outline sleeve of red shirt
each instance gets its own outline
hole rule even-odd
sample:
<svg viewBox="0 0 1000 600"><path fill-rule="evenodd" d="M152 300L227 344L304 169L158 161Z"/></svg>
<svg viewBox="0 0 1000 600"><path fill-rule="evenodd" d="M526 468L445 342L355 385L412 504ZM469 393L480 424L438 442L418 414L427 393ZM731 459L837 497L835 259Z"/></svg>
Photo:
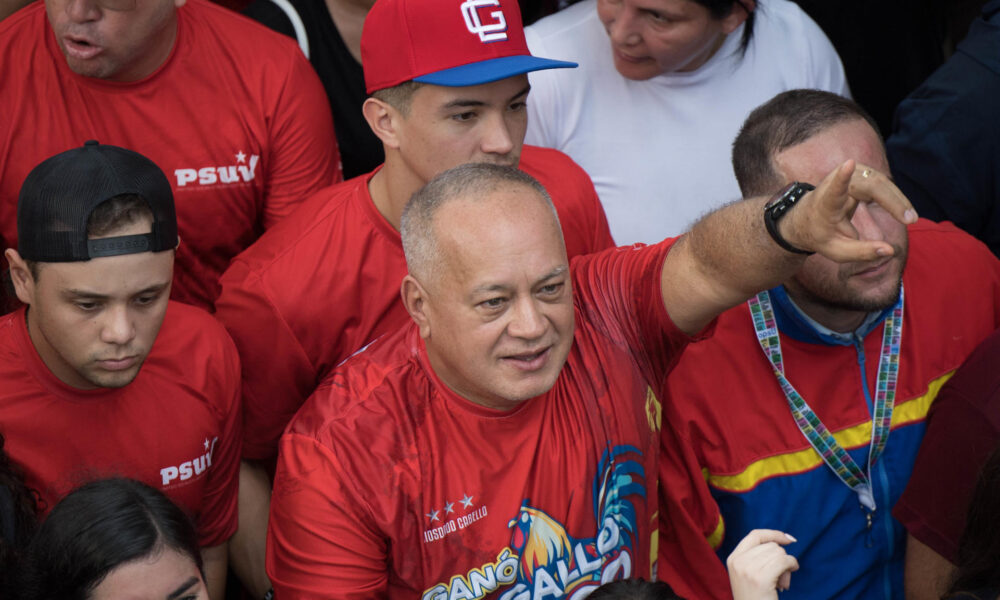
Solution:
<svg viewBox="0 0 1000 600"><path fill-rule="evenodd" d="M693 445L680 430L684 424L679 416L671 414L672 403L665 401L658 470L660 483L659 540L657 563L658 579L667 582L680 597L725 600L732 597L726 568L715 552L724 537L724 523L717 503L712 496L693 449Z"/></svg>
<svg viewBox="0 0 1000 600"><path fill-rule="evenodd" d="M211 454L212 467L210 477L206 487L198 520L199 544L204 547L216 546L226 541L235 533L238 523L237 506L239 466L242 444L242 417L240 391L240 362L235 346L220 326L218 330L222 341L221 348L212 359L218 357L218 366L210 372L215 377L213 393L216 399L217 415L220 421L221 434Z"/></svg>
<svg viewBox="0 0 1000 600"><path fill-rule="evenodd" d="M263 226L268 228L288 214L315 191L342 180L342 171L329 102L321 83L310 64L301 53L295 52L276 100L277 104L270 115L270 135L271 149L267 171L266 195Z"/></svg>
<svg viewBox="0 0 1000 600"><path fill-rule="evenodd" d="M1000 377L996 373L996 361L1000 353L1000 335L994 334L971 355L969 359L940 391L929 414L926 434L919 450L911 477L906 489L893 510L893 515L901 521L911 535L951 562L957 562L958 543L965 525L969 501L983 464L1000 439Z"/></svg>
<svg viewBox="0 0 1000 600"><path fill-rule="evenodd" d="M344 474L350 471L330 450L309 437L290 433L282 438L271 503L267 544L266 569L277 598L292 600L299 598L324 598L332 600L357 600L381 597L387 586L387 543L367 516L366 504Z"/></svg>
<svg viewBox="0 0 1000 600"><path fill-rule="evenodd" d="M657 396L662 397L662 383L679 358L682 351L689 342L710 335L715 321L696 338L689 337L672 322L665 308L661 288L661 276L664 259L677 238L673 238L652 246L637 245L611 249L592 255L577 258L572 261L574 294L577 302L593 325L602 330L613 342L630 350L647 380L656 383Z"/></svg>
<svg viewBox="0 0 1000 600"><path fill-rule="evenodd" d="M242 367L242 388L244 419L243 455L246 459L269 460L276 456L278 441L285 427L316 385L316 370L259 278L244 261L236 258L221 279L222 292L216 303L216 316L224 325L238 348Z"/></svg>

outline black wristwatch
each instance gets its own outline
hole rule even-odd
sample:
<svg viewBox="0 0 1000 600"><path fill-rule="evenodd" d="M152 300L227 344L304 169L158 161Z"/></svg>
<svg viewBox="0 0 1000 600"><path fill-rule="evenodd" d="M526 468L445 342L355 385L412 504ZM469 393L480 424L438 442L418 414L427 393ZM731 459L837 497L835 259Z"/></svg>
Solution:
<svg viewBox="0 0 1000 600"><path fill-rule="evenodd" d="M779 220L808 192L816 188L812 185L800 182L792 182L770 199L764 207L764 221L767 232L778 245L787 251L800 254L813 254L813 252L797 248L788 243L779 233L777 225Z"/></svg>

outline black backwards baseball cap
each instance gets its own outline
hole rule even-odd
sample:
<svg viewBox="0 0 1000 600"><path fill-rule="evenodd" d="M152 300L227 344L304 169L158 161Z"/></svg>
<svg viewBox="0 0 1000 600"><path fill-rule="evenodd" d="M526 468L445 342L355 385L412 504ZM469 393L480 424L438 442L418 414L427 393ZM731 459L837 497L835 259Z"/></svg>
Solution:
<svg viewBox="0 0 1000 600"><path fill-rule="evenodd" d="M68 262L85 261L95 258L145 252L159 252L175 248L178 243L177 224L172 189L162 170L149 159L133 151L91 140L80 147L58 154L43 161L28 174L20 190L17 213L18 251L23 259L41 262ZM134 194L145 200L153 214L152 233L92 239L87 237L87 222L94 209L104 201L124 194Z"/></svg>

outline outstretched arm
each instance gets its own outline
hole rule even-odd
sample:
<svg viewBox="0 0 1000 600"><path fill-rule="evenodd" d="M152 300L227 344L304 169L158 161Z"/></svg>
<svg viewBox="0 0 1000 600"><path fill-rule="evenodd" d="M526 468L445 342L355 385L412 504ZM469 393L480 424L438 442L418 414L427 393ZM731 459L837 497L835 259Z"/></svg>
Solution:
<svg viewBox="0 0 1000 600"><path fill-rule="evenodd" d="M752 198L726 206L706 216L678 241L666 257L661 276L661 289L666 310L678 328L690 334L696 333L723 311L743 301L759 291L773 287L787 280L801 266L805 256L785 251L771 239L764 226L763 209L769 198ZM779 234L794 247L816 252L837 262L866 261L893 255L892 245L882 241L861 240L850 221L859 202L876 202L903 224L916 222L917 216L908 200L884 174L849 160L827 175L814 191L807 193L778 223Z"/></svg>
<svg viewBox="0 0 1000 600"><path fill-rule="evenodd" d="M739 543L727 559L727 563L734 600L778 600L777 591L789 590L791 573L799 568L797 560L786 553L782 546L797 541L789 534L774 530L758 529L750 532Z"/></svg>

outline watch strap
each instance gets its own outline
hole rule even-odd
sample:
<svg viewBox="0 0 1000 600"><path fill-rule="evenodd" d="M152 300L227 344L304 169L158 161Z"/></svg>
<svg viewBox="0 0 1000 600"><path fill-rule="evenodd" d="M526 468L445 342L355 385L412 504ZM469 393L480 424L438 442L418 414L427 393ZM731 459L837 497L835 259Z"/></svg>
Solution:
<svg viewBox="0 0 1000 600"><path fill-rule="evenodd" d="M764 207L764 221L766 230L771 237L781 248L793 253L809 255L815 253L795 247L782 237L778 229L778 222L806 193L815 189L811 184L800 182L792 182L773 197Z"/></svg>

